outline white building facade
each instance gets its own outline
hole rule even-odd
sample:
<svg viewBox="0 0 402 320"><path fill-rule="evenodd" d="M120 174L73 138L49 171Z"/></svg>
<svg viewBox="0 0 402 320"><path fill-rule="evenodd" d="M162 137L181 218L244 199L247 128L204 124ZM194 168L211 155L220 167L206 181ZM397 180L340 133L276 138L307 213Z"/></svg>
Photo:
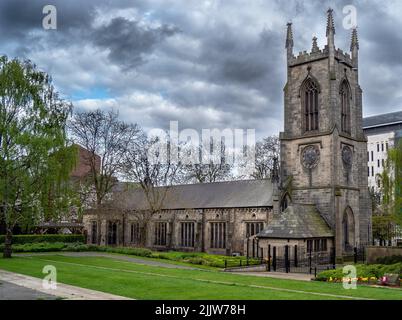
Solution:
<svg viewBox="0 0 402 320"><path fill-rule="evenodd" d="M375 193L380 191L381 185L381 181L379 177L383 172L386 163L388 150L396 146L402 137L402 111L392 113L379 115L363 119L363 128L364 132L367 137L367 153L368 165L367 169L368 179L368 186ZM395 225L397 236L391 241L390 245L397 245L402 244L402 230Z"/></svg>

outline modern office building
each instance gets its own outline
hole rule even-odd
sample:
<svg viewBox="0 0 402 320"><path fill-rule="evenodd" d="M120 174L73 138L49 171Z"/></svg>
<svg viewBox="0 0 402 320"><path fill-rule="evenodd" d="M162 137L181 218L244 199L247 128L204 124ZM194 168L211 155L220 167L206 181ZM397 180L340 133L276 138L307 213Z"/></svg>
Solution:
<svg viewBox="0 0 402 320"><path fill-rule="evenodd" d="M398 140L402 138L402 111L392 113L384 114L368 117L363 119L363 128L368 140L367 144L368 150L367 149L368 167L368 181L369 187L375 191L379 190L380 184L378 177L383 171L387 157L387 153L388 149L393 147L397 144Z"/></svg>

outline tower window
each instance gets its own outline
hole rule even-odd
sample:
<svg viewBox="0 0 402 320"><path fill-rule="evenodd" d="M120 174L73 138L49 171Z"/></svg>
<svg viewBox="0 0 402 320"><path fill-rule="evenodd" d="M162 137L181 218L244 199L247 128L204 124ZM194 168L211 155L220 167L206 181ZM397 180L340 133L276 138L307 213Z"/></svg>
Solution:
<svg viewBox="0 0 402 320"><path fill-rule="evenodd" d="M351 96L349 87L348 82L344 80L341 85L340 93L341 97L341 129L343 132L350 133L350 98Z"/></svg>
<svg viewBox="0 0 402 320"><path fill-rule="evenodd" d="M319 117L318 108L318 87L316 83L309 77L303 84L301 89L302 107L304 111L304 126L306 132L310 131L319 130L319 122L318 115Z"/></svg>

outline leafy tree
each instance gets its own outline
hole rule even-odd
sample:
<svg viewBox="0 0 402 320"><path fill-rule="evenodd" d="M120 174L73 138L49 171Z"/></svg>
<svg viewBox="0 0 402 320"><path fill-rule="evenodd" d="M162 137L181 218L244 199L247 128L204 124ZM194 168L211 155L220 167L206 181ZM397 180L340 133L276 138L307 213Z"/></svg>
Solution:
<svg viewBox="0 0 402 320"><path fill-rule="evenodd" d="M377 178L379 179L381 187L378 193L373 193L372 197L374 205L373 224L373 235L382 242L387 241L391 241L396 235L395 225L402 226L402 139L396 146L388 151L386 164L381 175L380 173Z"/></svg>
<svg viewBox="0 0 402 320"><path fill-rule="evenodd" d="M12 246L12 233L15 226L30 226L46 218L53 217L60 212L59 208L65 205L62 195L71 171L74 166L76 155L67 145L65 125L72 109L72 105L62 100L52 86L51 79L46 73L39 71L31 61L10 60L3 55L0 59L0 203L1 215L6 227L6 237L3 257L11 258Z"/></svg>

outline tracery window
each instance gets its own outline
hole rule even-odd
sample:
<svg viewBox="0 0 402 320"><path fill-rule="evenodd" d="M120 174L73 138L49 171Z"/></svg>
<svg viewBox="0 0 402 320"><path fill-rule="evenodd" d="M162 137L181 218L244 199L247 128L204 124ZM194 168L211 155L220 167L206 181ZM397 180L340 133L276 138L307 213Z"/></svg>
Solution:
<svg viewBox="0 0 402 320"><path fill-rule="evenodd" d="M304 126L305 132L314 131L319 129L319 109L318 102L319 104L318 95L319 91L318 86L314 80L309 78L304 81L301 90L302 108L304 112Z"/></svg>
<svg viewBox="0 0 402 320"><path fill-rule="evenodd" d="M342 132L350 133L351 129L350 122L350 100L351 95L348 83L345 79L341 85L340 91L341 101L341 128Z"/></svg>

